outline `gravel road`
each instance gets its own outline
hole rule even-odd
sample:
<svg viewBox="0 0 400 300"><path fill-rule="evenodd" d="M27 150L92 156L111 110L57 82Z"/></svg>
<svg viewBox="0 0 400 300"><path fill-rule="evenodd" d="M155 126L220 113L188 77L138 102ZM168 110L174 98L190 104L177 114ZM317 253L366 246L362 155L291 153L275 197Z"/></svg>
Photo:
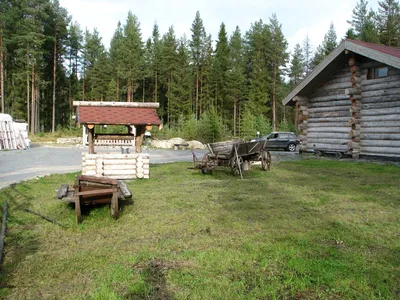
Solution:
<svg viewBox="0 0 400 300"><path fill-rule="evenodd" d="M87 149L74 146L67 146L63 147L55 146L50 146L34 145L29 150L0 151L0 189L14 183L31 179L51 174L76 172L81 170L81 159L82 153L87 152ZM143 149L143 152L148 152L150 155L150 160L151 164L174 162L192 161L192 154L190 150L181 150L177 151L171 150ZM272 152L272 161L289 160L299 159L298 153L278 152ZM120 153L120 148L96 148L96 152L111 152ZM208 151L205 150L193 150L199 159Z"/></svg>

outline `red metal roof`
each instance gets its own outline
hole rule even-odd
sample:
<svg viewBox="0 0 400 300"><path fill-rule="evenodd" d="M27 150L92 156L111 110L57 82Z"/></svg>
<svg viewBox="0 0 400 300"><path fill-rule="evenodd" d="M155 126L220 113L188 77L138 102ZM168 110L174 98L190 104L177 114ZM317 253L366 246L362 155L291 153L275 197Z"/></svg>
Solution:
<svg viewBox="0 0 400 300"><path fill-rule="evenodd" d="M96 124L119 125L160 125L161 122L158 116L155 108L131 107L105 106L77 106L77 110L78 122L81 124Z"/></svg>
<svg viewBox="0 0 400 300"><path fill-rule="evenodd" d="M350 39L346 39L346 40L365 47L376 51L390 55L395 57L400 58L400 48L398 47L392 47L384 45L379 44L371 43L355 40Z"/></svg>

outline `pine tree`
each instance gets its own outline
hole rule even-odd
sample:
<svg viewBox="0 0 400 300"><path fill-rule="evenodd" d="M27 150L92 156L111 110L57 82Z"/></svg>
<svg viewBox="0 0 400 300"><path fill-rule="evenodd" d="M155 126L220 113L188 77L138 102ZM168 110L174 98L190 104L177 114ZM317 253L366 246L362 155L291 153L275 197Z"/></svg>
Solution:
<svg viewBox="0 0 400 300"><path fill-rule="evenodd" d="M246 73L248 89L248 101L246 104L246 109L253 114L261 113L266 114L270 109L268 104L269 102L269 67L266 60L267 50L270 46L269 43L271 39L268 27L260 20L251 25L250 30L246 32L245 44L247 60L246 64L247 68Z"/></svg>
<svg viewBox="0 0 400 300"><path fill-rule="evenodd" d="M290 63L289 76L290 84L292 88L296 87L304 78L305 72L305 60L303 55L303 51L301 48L300 44L296 44L296 45L293 51L292 57Z"/></svg>
<svg viewBox="0 0 400 300"><path fill-rule="evenodd" d="M120 101L121 95L121 91L120 89L121 85L121 81L123 70L124 61L123 40L124 39L123 30L122 26L120 22L118 22L116 31L115 31L110 43L110 47L109 52L111 68L112 68L113 78L112 90L114 90L116 94L112 95L107 96L111 99L114 99L114 101Z"/></svg>
<svg viewBox="0 0 400 300"><path fill-rule="evenodd" d="M327 33L325 34L324 39L321 45L319 45L315 53L312 62L313 69L314 68L327 56L338 46L337 41L337 37L333 22L330 22L330 27Z"/></svg>
<svg viewBox="0 0 400 300"><path fill-rule="evenodd" d="M229 104L232 109L231 119L232 121L231 127L232 127L234 136L237 136L238 132L239 107L245 96L245 85L246 81L245 74L245 56L243 43L241 33L239 27L236 27L235 31L230 38L229 45L229 67L227 81L228 79L228 86L227 99L229 100Z"/></svg>
<svg viewBox="0 0 400 300"><path fill-rule="evenodd" d="M226 102L227 98L227 77L229 68L229 48L227 34L224 22L222 23L218 34L218 39L216 43L216 47L214 55L213 68L213 72L212 79L214 87L214 98L215 100L212 106L215 108L218 106L222 116L224 118L226 114L231 108L230 105L228 109Z"/></svg>
<svg viewBox="0 0 400 300"><path fill-rule="evenodd" d="M133 99L133 94L137 89L139 85L139 81L142 77L142 73L144 60L143 53L143 43L141 39L140 24L136 16L129 12L126 23L124 27L124 38L123 43L124 61L123 68L121 73L122 77L125 81L126 87L127 102L131 102Z"/></svg>
<svg viewBox="0 0 400 300"><path fill-rule="evenodd" d="M269 51L269 57L271 69L271 74L270 78L271 88L270 97L272 104L272 121L273 129L277 131L278 119L278 100L279 88L282 83L283 68L286 64L288 58L287 47L287 42L283 34L282 30L282 26L279 22L275 14L270 19L270 23L269 27L271 39Z"/></svg>
<svg viewBox="0 0 400 300"><path fill-rule="evenodd" d="M359 0L359 2L357 2L355 7L352 12L352 21L346 21L350 24L353 31L356 36L360 36L364 29L366 25L368 12L367 8L368 2L369 1L363 0Z"/></svg>
<svg viewBox="0 0 400 300"><path fill-rule="evenodd" d="M69 108L72 112L73 107L72 105L74 100L81 99L80 88L79 84L78 75L81 70L81 65L83 42L83 33L81 29L79 24L75 22L70 25L68 29L68 38L66 44L66 57L68 64L68 71L69 83L68 90Z"/></svg>
<svg viewBox="0 0 400 300"><path fill-rule="evenodd" d="M379 33L380 35L380 42L388 46L400 46L400 6L398 1L392 0L384 0L382 1L378 1L379 7L377 16Z"/></svg>
<svg viewBox="0 0 400 300"><path fill-rule="evenodd" d="M201 75L203 64L204 64L205 54L206 33L204 28L202 19L201 19L199 11L197 11L194 21L193 21L191 30L192 34L192 38L190 42L191 53L194 70L196 80L195 83L195 98L194 109L196 118L199 118L200 114L200 95Z"/></svg>
<svg viewBox="0 0 400 300"><path fill-rule="evenodd" d="M312 51L311 42L307 33L306 37L303 42L303 52L305 68L305 75L308 75L312 70Z"/></svg>

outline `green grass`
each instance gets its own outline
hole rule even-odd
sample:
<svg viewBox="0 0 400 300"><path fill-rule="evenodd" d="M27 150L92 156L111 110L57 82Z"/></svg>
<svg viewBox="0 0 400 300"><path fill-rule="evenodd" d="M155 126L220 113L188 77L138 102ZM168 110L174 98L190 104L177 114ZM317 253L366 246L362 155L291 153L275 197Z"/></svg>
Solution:
<svg viewBox="0 0 400 300"><path fill-rule="evenodd" d="M73 184L75 174L51 176L23 183L0 191L0 204L8 199L9 211L5 253L0 280L0 296L11 299L241 299L270 299L281 298L304 299L391 299L400 297L400 168L388 165L322 160L305 160L276 163L270 172L263 172L256 167L244 174L244 180L232 177L228 169L222 168L211 175L203 175L194 170L188 170L189 163L151 165L151 179L133 181L128 184L134 196L134 203L123 206L118 220L114 221L107 206L89 209L81 225L76 224L73 206L59 202L55 196L55 190L63 183ZM65 228L48 222L24 211L26 207L62 224Z"/></svg>

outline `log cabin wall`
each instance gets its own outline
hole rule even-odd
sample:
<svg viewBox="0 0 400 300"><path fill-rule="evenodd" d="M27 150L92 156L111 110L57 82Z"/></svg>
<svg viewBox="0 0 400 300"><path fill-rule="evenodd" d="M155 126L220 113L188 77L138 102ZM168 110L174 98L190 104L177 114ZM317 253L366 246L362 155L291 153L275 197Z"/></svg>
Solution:
<svg viewBox="0 0 400 300"><path fill-rule="evenodd" d="M299 128L306 129L305 135L300 138L307 143L301 150L316 151L320 150L325 151L335 151L348 152L348 144L351 140L349 134L352 128L349 121L351 114L350 115L351 102L348 95L345 94L345 90L353 87L351 80L353 73L350 66L346 64L327 81L308 96L308 106L303 105L307 112L307 121L299 124Z"/></svg>
<svg viewBox="0 0 400 300"><path fill-rule="evenodd" d="M400 70L388 66L387 76L375 79L371 78L376 76L368 76L368 72L372 72L377 68L386 66L373 61L365 61L361 66L361 101L360 144L360 154L365 155L400 157Z"/></svg>

